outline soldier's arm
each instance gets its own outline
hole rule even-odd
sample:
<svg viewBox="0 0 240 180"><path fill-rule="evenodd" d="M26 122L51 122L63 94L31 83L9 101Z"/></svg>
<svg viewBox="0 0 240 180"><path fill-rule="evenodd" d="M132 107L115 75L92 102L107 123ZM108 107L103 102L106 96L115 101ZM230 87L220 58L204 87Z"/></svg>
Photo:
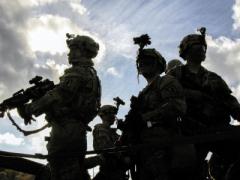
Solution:
<svg viewBox="0 0 240 180"><path fill-rule="evenodd" d="M233 95L229 94L225 99L225 104L229 107L231 115L234 119L239 121L240 123L240 105L238 101Z"/></svg>
<svg viewBox="0 0 240 180"><path fill-rule="evenodd" d="M240 121L240 105L237 99L237 98L232 95L232 92L226 83L222 78L219 78L219 81L215 89L216 93L219 94L220 99L225 106L227 108L228 108L231 115L234 119Z"/></svg>
<svg viewBox="0 0 240 180"><path fill-rule="evenodd" d="M163 100L159 107L158 107L154 110L150 112L143 114L143 120L148 121L146 120L155 119L161 119L165 120L178 117L179 116L183 115L186 111L186 106L183 89L179 82L174 78L171 78L169 83L164 86L166 87L160 87L159 92L160 93Z"/></svg>
<svg viewBox="0 0 240 180"><path fill-rule="evenodd" d="M51 109L54 105L59 104L70 102L74 97L74 96L79 88L84 82L82 81L81 74L71 73L70 75L68 74L63 75L60 79L60 83L52 90L46 93L44 96L28 105L26 109L29 113L33 114L36 116L40 115Z"/></svg>

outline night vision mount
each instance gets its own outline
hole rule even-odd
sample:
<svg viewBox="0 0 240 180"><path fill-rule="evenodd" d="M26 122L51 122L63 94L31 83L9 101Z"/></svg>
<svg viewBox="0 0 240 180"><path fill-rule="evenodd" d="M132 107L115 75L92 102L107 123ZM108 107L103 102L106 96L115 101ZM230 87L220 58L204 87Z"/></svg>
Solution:
<svg viewBox="0 0 240 180"><path fill-rule="evenodd" d="M200 27L202 28L198 28L197 31L200 32L203 37L207 36L206 35L206 27Z"/></svg>
<svg viewBox="0 0 240 180"><path fill-rule="evenodd" d="M140 57L144 47L151 44L150 38L151 39L148 35L149 34L144 34L138 37L134 37L133 39L134 43L135 44L139 45L138 56L137 54L136 65L138 73L137 78L139 83L139 57Z"/></svg>
<svg viewBox="0 0 240 180"><path fill-rule="evenodd" d="M139 45L139 50L141 50L146 46L151 44L150 38L151 39L148 35L149 34L144 34L138 37L134 37L133 39L134 43L135 44Z"/></svg>

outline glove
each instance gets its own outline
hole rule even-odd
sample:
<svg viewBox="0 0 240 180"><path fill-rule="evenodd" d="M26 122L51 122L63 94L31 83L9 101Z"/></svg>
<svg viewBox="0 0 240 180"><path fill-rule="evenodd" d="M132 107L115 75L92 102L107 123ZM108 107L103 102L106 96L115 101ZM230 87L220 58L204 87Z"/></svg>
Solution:
<svg viewBox="0 0 240 180"><path fill-rule="evenodd" d="M32 118L32 114L28 111L28 105L22 105L17 108L18 113L20 116L20 117L24 119L24 124L26 125L31 124L32 119L33 120L36 121Z"/></svg>

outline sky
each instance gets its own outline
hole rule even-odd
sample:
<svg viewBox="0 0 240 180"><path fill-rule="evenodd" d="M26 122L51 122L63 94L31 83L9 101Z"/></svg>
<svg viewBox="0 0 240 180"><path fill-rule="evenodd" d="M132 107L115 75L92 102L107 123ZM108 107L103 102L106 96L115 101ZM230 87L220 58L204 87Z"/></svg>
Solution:
<svg viewBox="0 0 240 180"><path fill-rule="evenodd" d="M137 46L133 45L132 38L147 33L151 38L152 44L148 47L155 48L164 56L167 61L176 58L180 59L178 52L178 46L182 38L188 34L196 32L197 28L204 26L207 28L207 41L208 45L207 56L204 66L222 76L231 88L234 94L240 101L240 4L240 0L173 0L169 1L165 0L68 0L0 0L0 102L15 92L29 86L28 81L36 75L53 80L58 84L58 79L69 65L67 59L66 33L92 36L100 45L99 55L94 59L95 67L101 80L102 88L102 104L113 104L113 98L119 96L126 102L125 106L120 107L118 118L123 118L129 109L129 100L132 95L136 95L147 84L141 76L138 84L135 62ZM36 135L25 137L12 126L6 117L0 120L0 150L29 153L46 153L44 136L48 136L50 129L44 131ZM23 121L13 109L12 115L24 129L33 129L45 125L44 116L38 117L38 121L29 127L23 127ZM92 140L91 133L88 133L88 150L92 149ZM97 118L89 125L93 126L101 121Z"/></svg>

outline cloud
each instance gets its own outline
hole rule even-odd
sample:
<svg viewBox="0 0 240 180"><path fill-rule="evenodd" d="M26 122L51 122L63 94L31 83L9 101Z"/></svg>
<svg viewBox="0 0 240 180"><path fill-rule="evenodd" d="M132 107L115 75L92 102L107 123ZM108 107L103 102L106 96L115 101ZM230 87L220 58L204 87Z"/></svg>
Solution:
<svg viewBox="0 0 240 180"><path fill-rule="evenodd" d="M106 28L112 29L111 30L111 32L108 32L106 36L107 41L106 41L109 48L113 53L120 54L129 58L130 57L134 57L136 53L133 51L134 47L132 38L136 35L134 32L130 31L129 30L124 24L119 24L113 23L108 25L110 26ZM107 32L107 29L104 30Z"/></svg>
<svg viewBox="0 0 240 180"><path fill-rule="evenodd" d="M56 0L25 0L23 1L19 0L19 2L20 2L22 6L28 7L41 6L45 5L46 4L50 4L58 1Z"/></svg>
<svg viewBox="0 0 240 180"><path fill-rule="evenodd" d="M109 68L105 71L109 74L117 77L121 77L121 74L117 71L115 67L111 67Z"/></svg>
<svg viewBox="0 0 240 180"><path fill-rule="evenodd" d="M32 51L49 52L53 54L59 53L63 53L68 51L68 49L65 42L66 40L66 33L72 33L77 32L81 34L83 31L78 28L78 26L73 23L70 19L58 16L48 15L42 15L42 16L29 19L28 24L28 32L27 36L28 38L28 42L32 50Z"/></svg>
<svg viewBox="0 0 240 180"><path fill-rule="evenodd" d="M52 80L56 82L57 84L59 81L59 77L63 75L64 74L64 70L68 68L69 66L70 65L56 63L56 61L52 59L47 59L45 64L41 65L39 64L35 64L34 67L41 72L41 75L44 75L45 74L45 77L49 77L50 76ZM44 71L45 69L45 73L42 72L44 72ZM50 73L50 74L47 73L51 72Z"/></svg>
<svg viewBox="0 0 240 180"><path fill-rule="evenodd" d="M240 63L240 38L232 39L228 37L222 36L215 38L209 35L207 38L208 49L207 52L207 58L205 62L204 63L206 67L210 70L215 72L222 76L224 80L225 80L232 90L234 95L240 100L240 75L239 71ZM233 20L234 18L233 30L238 30L240 26L240 0L236 0L234 5L233 6Z"/></svg>
<svg viewBox="0 0 240 180"><path fill-rule="evenodd" d="M18 138L13 134L6 132L8 133L0 134L0 144L5 144L9 145L18 146L23 144L24 140L23 138Z"/></svg>
<svg viewBox="0 0 240 180"><path fill-rule="evenodd" d="M65 69L69 67L70 66L68 66L64 64L57 64L54 60L48 59L46 63L46 66L47 64L50 68L51 66L51 69L56 71L56 74L58 77L63 75Z"/></svg>
<svg viewBox="0 0 240 180"><path fill-rule="evenodd" d="M223 36L215 39L213 37L209 36L207 38L208 47L207 54L207 58L205 64L210 70L216 72L222 76L231 86L236 86L240 81L240 75L239 71L240 63L240 39L237 39L233 40Z"/></svg>
<svg viewBox="0 0 240 180"><path fill-rule="evenodd" d="M234 21L233 25L233 29L236 30L238 30L240 27L240 0L235 0L235 4L233 6L233 15L232 17Z"/></svg>
<svg viewBox="0 0 240 180"><path fill-rule="evenodd" d="M4 92L8 91L7 90L7 87L2 83L0 83L0 97L3 96Z"/></svg>
<svg viewBox="0 0 240 180"><path fill-rule="evenodd" d="M0 71L0 80L1 84L0 91L4 92L0 97L4 97L8 96L15 91L24 84L23 81L27 82L28 77L31 77L31 70L33 66L34 55L30 49L26 44L27 41L25 31L26 24L25 22L29 14L28 9L22 7L19 1L8 1L2 0L4 1L0 1L0 43L1 41L0 48L0 64L1 62ZM4 87L9 87L7 92Z"/></svg>
<svg viewBox="0 0 240 180"><path fill-rule="evenodd" d="M87 11L87 10L82 4L73 2L70 2L70 6L72 7L73 11L74 11L80 14L81 15L85 14Z"/></svg>
<svg viewBox="0 0 240 180"><path fill-rule="evenodd" d="M98 37L91 33L85 30L81 29L78 25L74 23L68 18L63 17L55 15L53 15L47 14L49 15L44 15L37 17L36 17L29 19L28 23L28 27L27 34L29 46L30 46L32 51L37 52L43 52L53 54L59 53L61 54L65 53L69 51L65 42L66 42L66 33L84 35L90 36L100 44L100 49L97 57L96 58L95 62L100 63L103 58L105 54L105 48L106 50L104 43Z"/></svg>

